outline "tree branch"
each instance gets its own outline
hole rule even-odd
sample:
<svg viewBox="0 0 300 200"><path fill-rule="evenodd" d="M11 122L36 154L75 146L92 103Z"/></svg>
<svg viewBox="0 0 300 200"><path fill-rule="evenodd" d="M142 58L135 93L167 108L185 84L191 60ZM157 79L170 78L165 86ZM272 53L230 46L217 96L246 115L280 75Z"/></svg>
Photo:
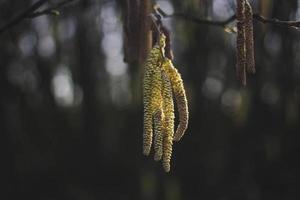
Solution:
<svg viewBox="0 0 300 200"><path fill-rule="evenodd" d="M59 15L59 11L58 13L57 9L60 9L64 7L68 4L72 3L73 2L77 0L65 0L53 6L41 11L37 12L35 12L27 16L27 18L33 18L43 15Z"/></svg>
<svg viewBox="0 0 300 200"><path fill-rule="evenodd" d="M284 21L273 18L274 19L268 19L258 14L254 14L253 17L255 19L260 22L265 24L267 23L281 26L285 26L294 28L299 29L300 27L300 21Z"/></svg>
<svg viewBox="0 0 300 200"><path fill-rule="evenodd" d="M9 22L0 28L0 34L1 34L10 28L16 25L25 19L27 16L35 11L48 1L50 0L39 0L27 9L20 14L14 18Z"/></svg>
<svg viewBox="0 0 300 200"><path fill-rule="evenodd" d="M233 15L227 19L222 21L216 21L205 19L200 19L194 16L189 15L185 13L178 13L168 14L166 13L160 8L157 5L153 8L165 18L173 17L182 19L188 21L190 21L194 23L201 24L216 26L224 27L235 20L236 20L236 15ZM270 24L288 27L296 28L296 29L300 28L300 21L287 21L279 20L274 18L270 19L264 17L258 14L253 14L253 18L258 21L265 24Z"/></svg>
<svg viewBox="0 0 300 200"><path fill-rule="evenodd" d="M33 18L38 17L42 15L49 14L53 15L57 15L59 14L57 10L55 9L58 9L76 0L66 0L59 3L54 6L38 12L35 11L39 9L39 8L49 1L50 0L40 0L38 1L32 5L27 9L15 17L9 22L1 27L0 30L0 34L4 33L4 32L13 27L17 25L24 20L28 18Z"/></svg>

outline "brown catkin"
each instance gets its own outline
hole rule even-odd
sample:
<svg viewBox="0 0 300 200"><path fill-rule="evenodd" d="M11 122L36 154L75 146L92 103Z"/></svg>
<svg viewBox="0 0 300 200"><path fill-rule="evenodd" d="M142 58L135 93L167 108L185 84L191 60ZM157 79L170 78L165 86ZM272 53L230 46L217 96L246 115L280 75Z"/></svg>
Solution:
<svg viewBox="0 0 300 200"><path fill-rule="evenodd" d="M248 0L246 0L245 5L245 37L246 53L247 67L247 71L250 73L255 73L255 64L254 51L254 47L253 28L253 15L252 8Z"/></svg>
<svg viewBox="0 0 300 200"><path fill-rule="evenodd" d="M174 131L174 117L175 119L174 110L174 105L173 101L172 88L170 80L165 70L163 68L162 72L162 76L163 88L162 93L164 101L163 102L164 119L163 140L163 162L162 160L163 167L166 172L170 172L170 163L172 154L172 150Z"/></svg>
<svg viewBox="0 0 300 200"><path fill-rule="evenodd" d="M245 10L245 0L237 0L237 9L236 13L237 17L237 39L236 43L237 53L237 57L236 72L237 76L243 85L246 85L246 47L245 40L246 42L245 33L245 14L244 16Z"/></svg>
<svg viewBox="0 0 300 200"><path fill-rule="evenodd" d="M239 80L241 81L242 85L246 85L246 61L245 42L245 36L244 34L245 30L242 22L237 22L237 30L238 28L237 37L237 52L236 57L237 55L236 73Z"/></svg>
<svg viewBox="0 0 300 200"><path fill-rule="evenodd" d="M243 21L244 15L245 4L245 0L236 0L237 4L236 9L237 7L236 13L236 17L238 21Z"/></svg>

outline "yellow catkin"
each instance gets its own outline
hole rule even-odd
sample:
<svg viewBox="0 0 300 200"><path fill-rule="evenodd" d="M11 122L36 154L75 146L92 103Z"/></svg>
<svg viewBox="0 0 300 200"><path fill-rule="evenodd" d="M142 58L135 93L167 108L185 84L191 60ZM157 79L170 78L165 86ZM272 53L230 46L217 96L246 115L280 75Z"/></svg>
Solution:
<svg viewBox="0 0 300 200"><path fill-rule="evenodd" d="M163 162L162 160L163 167L166 172L170 172L170 163L172 154L172 150L174 131L174 117L175 119L174 112L174 105L173 101L172 88L170 80L165 70L163 68L162 72L163 92L162 90L163 102L164 121L163 138Z"/></svg>
<svg viewBox="0 0 300 200"><path fill-rule="evenodd" d="M246 85L246 58L245 31L245 0L237 0L237 9L236 13L237 17L237 43L236 49L237 47L237 59L236 70L237 76L240 80L242 84L242 85Z"/></svg>
<svg viewBox="0 0 300 200"><path fill-rule="evenodd" d="M160 108L154 115L154 148L155 152L154 156L154 160L157 161L161 160L163 153L163 123L164 117L163 112L161 106Z"/></svg>
<svg viewBox="0 0 300 200"><path fill-rule="evenodd" d="M247 67L247 71L251 73L255 73L255 67L254 48L253 29L253 15L252 8L248 0L246 0L245 5L245 39L246 53Z"/></svg>
<svg viewBox="0 0 300 200"><path fill-rule="evenodd" d="M152 114L154 118L153 120L154 126L154 148L155 152L154 159L157 161L161 159L162 155L162 142L163 138L162 133L163 121L162 101L163 103L162 90L162 81L161 66L159 65L160 66L156 66L153 74L151 92L151 110L153 110Z"/></svg>
<svg viewBox="0 0 300 200"><path fill-rule="evenodd" d="M153 111L151 108L151 98L152 82L153 74L156 68L161 65L162 58L164 57L164 51L163 51L165 43L165 36L161 35L159 42L159 43L154 46L149 53L149 54L146 60L145 67L143 83L143 94L144 114L144 118L143 139L143 154L145 155L149 155L152 143L153 132L152 127L153 123L152 118L153 120Z"/></svg>
<svg viewBox="0 0 300 200"><path fill-rule="evenodd" d="M171 61L172 60L167 59L166 60L163 65L167 72L169 76L171 83L174 95L175 96L178 109L179 117L179 124L177 128L176 132L174 136L174 141L179 141L184 134L187 128L188 124L188 104L185 91L183 84L183 81L180 74L179 73L173 65Z"/></svg>

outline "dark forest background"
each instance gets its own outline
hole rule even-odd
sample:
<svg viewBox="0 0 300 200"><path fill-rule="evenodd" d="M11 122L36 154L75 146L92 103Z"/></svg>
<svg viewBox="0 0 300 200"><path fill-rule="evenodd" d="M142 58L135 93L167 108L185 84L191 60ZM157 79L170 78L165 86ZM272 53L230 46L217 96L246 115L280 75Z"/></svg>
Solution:
<svg viewBox="0 0 300 200"><path fill-rule="evenodd" d="M255 50L257 74L248 76L247 85L244 89L235 76L235 35L219 27L197 24L177 18L163 19L163 23L171 29L173 50L175 55L174 63L182 74L189 102L190 121L187 133L179 143L175 143L170 173L164 173L160 163L142 155L142 95L143 51L146 47L144 40L147 36L142 33L145 22L141 15L144 10L140 6L147 3L142 0L78 0L61 9L59 16L45 15L23 21L0 35L0 109L1 157L1 179L4 183L0 199L75 199L80 200L109 199L156 199L177 200L194 199L217 200L298 200L300 196L299 156L300 130L299 109L300 91L300 30L255 22ZM233 0L162 0L157 2L166 13L184 12L197 17L218 20L226 19L234 13L235 4ZM285 20L300 20L300 2L296 0L261 0L251 1L254 11L267 17ZM0 27L5 23L36 1L0 0ZM41 8L57 2L53 0Z"/></svg>

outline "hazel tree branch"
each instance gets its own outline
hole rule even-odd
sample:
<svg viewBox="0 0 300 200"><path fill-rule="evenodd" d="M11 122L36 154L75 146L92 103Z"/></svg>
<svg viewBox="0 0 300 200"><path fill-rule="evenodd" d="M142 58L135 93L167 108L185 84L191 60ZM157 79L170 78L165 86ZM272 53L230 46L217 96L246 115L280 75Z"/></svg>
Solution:
<svg viewBox="0 0 300 200"><path fill-rule="evenodd" d="M15 17L10 21L2 26L1 26L0 30L0 34L1 34L13 27L17 25L24 20L29 18L33 18L38 17L42 15L59 15L59 13L57 10L74 1L76 0L65 0L53 6L48 8L41 11L37 11L39 8L49 1L50 0L39 0L28 8Z"/></svg>
<svg viewBox="0 0 300 200"><path fill-rule="evenodd" d="M256 20L261 22L262 23L267 24L267 23L281 26L285 26L294 28L299 29L300 27L300 21L287 21L279 20L275 18L271 19L266 18L258 14L254 14L253 17Z"/></svg>
<svg viewBox="0 0 300 200"><path fill-rule="evenodd" d="M1 34L12 27L18 24L26 18L28 18L26 17L34 12L47 2L50 0L40 0L38 1L32 5L27 9L20 14L14 18L9 22L1 27L0 30L0 34Z"/></svg>
<svg viewBox="0 0 300 200"><path fill-rule="evenodd" d="M165 18L169 18L173 17L181 19L192 22L198 24L202 24L216 26L224 27L235 20L236 20L236 15L233 15L227 19L222 21L215 21L207 19L200 19L194 16L184 13L178 13L168 14L161 9L157 4L154 8L161 16ZM271 24L281 26L294 28L299 29L300 27L300 21L287 21L279 20L275 18L270 19L260 15L261 14L253 14L253 19L262 23L267 24Z"/></svg>
<svg viewBox="0 0 300 200"><path fill-rule="evenodd" d="M73 2L77 0L65 0L53 6L48 8L41 11L38 11L33 13L26 17L29 18L33 18L38 17L42 15L57 15L55 16L59 15L59 13L58 9L60 9Z"/></svg>

